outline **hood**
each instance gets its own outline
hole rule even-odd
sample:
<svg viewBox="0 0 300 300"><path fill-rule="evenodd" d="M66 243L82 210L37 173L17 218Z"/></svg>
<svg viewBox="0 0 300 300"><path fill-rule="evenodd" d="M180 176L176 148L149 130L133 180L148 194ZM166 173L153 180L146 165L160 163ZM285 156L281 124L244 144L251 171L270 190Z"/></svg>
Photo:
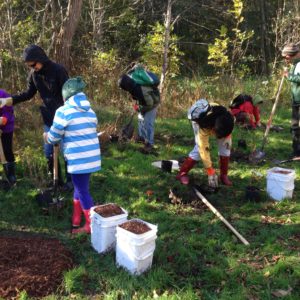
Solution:
<svg viewBox="0 0 300 300"><path fill-rule="evenodd" d="M30 61L39 62L43 64L49 61L49 59L44 50L40 47L36 45L30 45L24 50L23 55L23 60L26 62Z"/></svg>
<svg viewBox="0 0 300 300"><path fill-rule="evenodd" d="M132 95L136 86L136 84L134 80L130 77L127 75L125 74L121 76L118 83L120 88L121 88L126 91L130 92Z"/></svg>
<svg viewBox="0 0 300 300"><path fill-rule="evenodd" d="M88 111L91 107L86 95L82 92L80 92L70 97L65 103L67 105L80 111Z"/></svg>

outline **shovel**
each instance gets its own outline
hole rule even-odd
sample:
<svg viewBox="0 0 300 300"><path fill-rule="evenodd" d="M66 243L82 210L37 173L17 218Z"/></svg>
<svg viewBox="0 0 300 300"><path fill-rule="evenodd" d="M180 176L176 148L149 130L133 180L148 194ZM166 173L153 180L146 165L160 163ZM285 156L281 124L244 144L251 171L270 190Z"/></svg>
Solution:
<svg viewBox="0 0 300 300"><path fill-rule="evenodd" d="M261 148L259 150L255 150L249 157L249 160L253 162L258 162L262 160L265 156L264 148L267 140L267 137L269 133L271 127L272 121L279 99L285 77L283 75L280 83L273 106L271 111L270 116L266 125L266 129L264 135Z"/></svg>
<svg viewBox="0 0 300 300"><path fill-rule="evenodd" d="M44 191L40 191L42 192L37 195L37 200L40 206L42 206L45 211L54 210L54 209L58 210L63 207L63 197L60 197L58 191L58 184L59 180L58 173L58 165L59 145L55 144L53 148L54 148L53 155L53 188L48 189Z"/></svg>
<svg viewBox="0 0 300 300"><path fill-rule="evenodd" d="M281 160L274 160L273 163L275 165L279 165L285 163L296 161L300 161L300 156L296 157L290 159L284 160L279 161Z"/></svg>

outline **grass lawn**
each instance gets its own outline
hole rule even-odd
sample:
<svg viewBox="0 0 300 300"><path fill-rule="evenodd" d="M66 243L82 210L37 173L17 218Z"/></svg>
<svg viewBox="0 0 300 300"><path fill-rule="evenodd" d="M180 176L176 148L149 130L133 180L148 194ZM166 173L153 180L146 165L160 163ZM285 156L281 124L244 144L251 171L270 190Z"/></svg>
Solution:
<svg viewBox="0 0 300 300"><path fill-rule="evenodd" d="M73 238L69 235L72 195L65 195L68 204L63 212L46 216L41 213L35 200L36 190L28 174L21 174L20 166L18 170L18 187L8 192L0 191L0 231L5 232L28 232L46 234L56 237L63 241L72 252L77 266L65 274L61 290L46 299L239 299L275 299L283 296L287 299L300 299L300 202L300 184L299 180L300 168L298 162L282 165L294 169L297 175L293 199L276 202L269 199L266 192L266 171L273 166L271 160L288 158L291 151L291 135L289 129L290 112L280 107L273 123L282 126L285 130L278 132L270 132L268 142L265 148L267 154L266 163L258 166L247 163L231 162L229 175L235 186L231 187L221 186L218 193L206 197L240 233L250 242L250 246L244 246L211 211L201 204L195 206L190 204L190 193L187 187L181 186L175 179L175 173L169 174L151 166L151 162L161 159L177 159L186 155L193 148L193 135L191 127L187 119L157 119L156 130L158 156L145 155L137 151L142 145L133 143L103 145L103 170L92 176L91 192L96 204L115 203L129 211L129 218L139 218L158 225L158 235L152 268L146 273L138 277L132 276L115 265L115 253L111 252L105 255L99 255L91 247L89 237L79 236ZM261 146L263 130L250 131L235 128L233 136L233 147L237 148L237 139L246 139L248 153ZM244 198L247 185L254 185L262 189L260 202L250 202ZM206 183L207 179L203 172L202 163L191 171L191 176L196 183ZM175 205L170 202L169 191L176 188L182 197L184 204ZM216 143L212 140L212 159L217 167L217 154ZM262 114L263 121L267 121L267 113Z"/></svg>

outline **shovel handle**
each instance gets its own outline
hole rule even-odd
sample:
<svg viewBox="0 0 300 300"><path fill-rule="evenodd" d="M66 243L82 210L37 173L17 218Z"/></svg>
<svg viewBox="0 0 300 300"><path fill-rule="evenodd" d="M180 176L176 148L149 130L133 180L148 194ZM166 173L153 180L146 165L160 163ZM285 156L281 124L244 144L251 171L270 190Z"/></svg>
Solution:
<svg viewBox="0 0 300 300"><path fill-rule="evenodd" d="M54 167L53 171L54 183L55 185L58 180L58 161L59 149L59 145L57 144L55 144L53 148L54 148L53 155L53 169Z"/></svg>
<svg viewBox="0 0 300 300"><path fill-rule="evenodd" d="M261 151L263 151L264 147L265 146L267 137L271 127L273 117L275 113L276 108L278 103L280 94L281 92L285 77L283 76L282 76L278 90L276 96L275 101L272 108L269 119L266 125L266 129L264 135L262 144Z"/></svg>
<svg viewBox="0 0 300 300"><path fill-rule="evenodd" d="M2 164L6 164L7 163L3 148L2 141L2 130L0 130L0 156L1 162Z"/></svg>
<svg viewBox="0 0 300 300"><path fill-rule="evenodd" d="M195 188L194 189L194 190L196 194L201 200L216 216L232 231L239 239L244 245L249 245L249 242L233 227L221 214L203 195Z"/></svg>

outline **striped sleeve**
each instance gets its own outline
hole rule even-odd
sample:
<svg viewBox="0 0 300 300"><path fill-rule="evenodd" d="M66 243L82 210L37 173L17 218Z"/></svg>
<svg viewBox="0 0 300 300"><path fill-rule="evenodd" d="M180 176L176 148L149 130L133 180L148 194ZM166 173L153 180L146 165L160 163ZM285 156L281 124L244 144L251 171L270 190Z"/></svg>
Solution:
<svg viewBox="0 0 300 300"><path fill-rule="evenodd" d="M53 123L48 133L48 142L52 144L56 144L60 142L60 141L63 137L65 133L65 129L68 123L66 117L64 113L63 106L62 108L57 110L54 118Z"/></svg>

